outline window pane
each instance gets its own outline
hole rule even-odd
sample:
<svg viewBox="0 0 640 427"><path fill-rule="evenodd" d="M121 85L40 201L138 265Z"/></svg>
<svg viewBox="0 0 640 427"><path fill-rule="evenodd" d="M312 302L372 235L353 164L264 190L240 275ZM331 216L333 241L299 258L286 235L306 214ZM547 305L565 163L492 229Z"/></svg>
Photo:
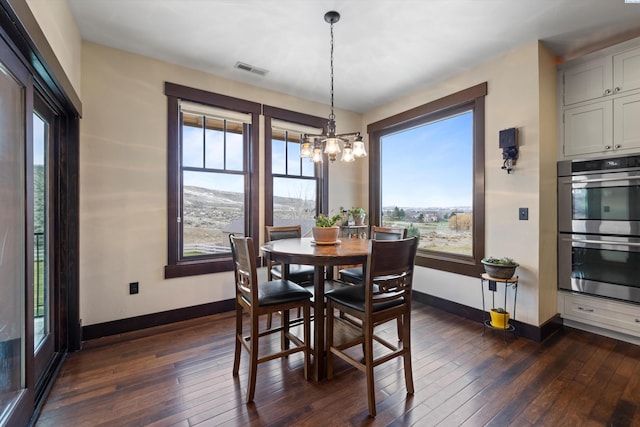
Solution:
<svg viewBox="0 0 640 427"><path fill-rule="evenodd" d="M315 175L315 167L314 169L315 164L310 160L312 159L303 159L302 162L302 176L309 177L314 177Z"/></svg>
<svg viewBox="0 0 640 427"><path fill-rule="evenodd" d="M183 257L230 253L228 235L232 233L244 235L244 175L203 172L183 172Z"/></svg>
<svg viewBox="0 0 640 427"><path fill-rule="evenodd" d="M301 134L297 132L291 131L287 131L288 153L288 175L301 175L300 142L301 144Z"/></svg>
<svg viewBox="0 0 640 427"><path fill-rule="evenodd" d="M183 166L192 167L203 167L203 132L202 128L203 124L203 117L184 113L183 115L182 138L182 158Z"/></svg>
<svg viewBox="0 0 640 427"><path fill-rule="evenodd" d="M285 220L295 219L308 220L313 220L316 214L315 210L316 202L316 181L308 179L288 178L273 178L273 192L274 196L273 205L273 211L274 225L276 219Z"/></svg>
<svg viewBox="0 0 640 427"><path fill-rule="evenodd" d="M227 135L226 158L226 170L240 171L244 170L243 163L244 165L243 137L242 133L237 133L237 130L231 132L229 122L227 122ZM241 124L239 129L242 129Z"/></svg>
<svg viewBox="0 0 640 427"><path fill-rule="evenodd" d="M285 141L282 139L275 139L275 133L272 140L272 174L286 174L285 152Z"/></svg>
<svg viewBox="0 0 640 427"><path fill-rule="evenodd" d="M419 236L419 248L472 256L473 172L473 115L471 111L381 137L381 182L382 226L402 226L408 228L408 234ZM406 185L405 176L411 176L415 185Z"/></svg>
<svg viewBox="0 0 640 427"><path fill-rule="evenodd" d="M210 118L206 118L206 122L207 128L205 132L206 142L205 163L205 167L211 169L224 169L224 121Z"/></svg>

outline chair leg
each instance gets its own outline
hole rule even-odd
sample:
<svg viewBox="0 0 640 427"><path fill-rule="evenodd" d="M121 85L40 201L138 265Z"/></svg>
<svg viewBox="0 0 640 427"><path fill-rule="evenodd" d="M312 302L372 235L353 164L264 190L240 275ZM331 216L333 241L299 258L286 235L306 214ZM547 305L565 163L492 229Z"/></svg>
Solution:
<svg viewBox="0 0 640 427"><path fill-rule="evenodd" d="M304 376L305 380L309 380L310 365L311 345L311 331L310 320L311 313L310 308L310 304L306 304L303 308L303 312L304 320L303 318L304 328L304 342L305 346L304 357Z"/></svg>
<svg viewBox="0 0 640 427"><path fill-rule="evenodd" d="M325 346L326 350L326 376L328 380L333 379L333 354L331 351L331 347L333 346L334 332L334 325L333 306L329 298L326 304L326 342Z"/></svg>
<svg viewBox="0 0 640 427"><path fill-rule="evenodd" d="M376 418L375 388L373 357L373 327L365 321L366 324L364 332L365 348L365 352L364 356L367 385L368 406L369 408L370 416Z"/></svg>
<svg viewBox="0 0 640 427"><path fill-rule="evenodd" d="M403 316L399 316L397 319L397 329L398 339L399 341L403 341L403 327L402 323Z"/></svg>
<svg viewBox="0 0 640 427"><path fill-rule="evenodd" d="M411 347L410 326L410 316L411 315L407 314L403 316L402 324L403 328L402 341L403 348L406 350L403 356L404 364L405 383L406 383L407 392L410 396L414 394L414 387L412 375Z"/></svg>
<svg viewBox="0 0 640 427"><path fill-rule="evenodd" d="M282 313L282 319L281 342L281 348L283 351L290 348L290 341L288 337L290 326L290 310L284 310Z"/></svg>
<svg viewBox="0 0 640 427"><path fill-rule="evenodd" d="M259 332L258 325L258 316L251 315L251 320L250 351L250 362L248 379L247 398L246 400L248 404L253 401L255 393L258 355L258 336Z"/></svg>
<svg viewBox="0 0 640 427"><path fill-rule="evenodd" d="M236 303L236 334L234 355L233 376L237 376L238 374L241 355L242 346L241 341L243 339L242 332L242 324L243 310L241 306Z"/></svg>
<svg viewBox="0 0 640 427"><path fill-rule="evenodd" d="M270 312L267 316L267 318L266 329L268 330L272 328L272 315Z"/></svg>

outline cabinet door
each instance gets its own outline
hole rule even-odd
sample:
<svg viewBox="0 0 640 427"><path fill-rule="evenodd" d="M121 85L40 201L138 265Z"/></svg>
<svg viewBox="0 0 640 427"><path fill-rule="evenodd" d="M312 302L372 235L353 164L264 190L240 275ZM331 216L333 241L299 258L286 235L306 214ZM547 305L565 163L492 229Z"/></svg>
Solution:
<svg viewBox="0 0 640 427"><path fill-rule="evenodd" d="M636 48L613 56L613 91L616 93L632 90L640 88L640 48Z"/></svg>
<svg viewBox="0 0 640 427"><path fill-rule="evenodd" d="M608 56L568 68L564 72L564 90L563 94L564 101L564 105L574 104L583 101L600 98L612 94L612 58Z"/></svg>
<svg viewBox="0 0 640 427"><path fill-rule="evenodd" d="M564 112L564 119L563 150L565 156L574 156L593 153L600 153L612 149L613 130L612 103L611 99L601 102L573 108L566 109Z"/></svg>
<svg viewBox="0 0 640 427"><path fill-rule="evenodd" d="M615 99L613 104L614 124L614 147L615 151L633 150L640 153L640 94L633 94L635 95L626 96Z"/></svg>

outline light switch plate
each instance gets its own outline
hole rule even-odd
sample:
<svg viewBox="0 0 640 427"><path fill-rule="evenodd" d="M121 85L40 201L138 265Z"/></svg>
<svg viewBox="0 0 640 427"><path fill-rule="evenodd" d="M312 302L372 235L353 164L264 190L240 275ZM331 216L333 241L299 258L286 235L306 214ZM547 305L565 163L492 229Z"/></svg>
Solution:
<svg viewBox="0 0 640 427"><path fill-rule="evenodd" d="M519 220L528 220L528 208L519 208Z"/></svg>

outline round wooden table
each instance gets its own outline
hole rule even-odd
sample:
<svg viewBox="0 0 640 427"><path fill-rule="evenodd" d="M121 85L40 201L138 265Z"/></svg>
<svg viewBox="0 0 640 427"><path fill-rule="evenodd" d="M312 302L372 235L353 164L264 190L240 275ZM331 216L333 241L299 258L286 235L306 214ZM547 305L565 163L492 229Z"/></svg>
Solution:
<svg viewBox="0 0 640 427"><path fill-rule="evenodd" d="M269 254L270 258L274 261L286 264L300 264L311 265L315 266L314 277L314 311L315 315L314 328L314 370L316 381L325 378L325 338L324 305L324 289L325 267L332 268L337 265L354 264L362 264L366 263L369 247L369 240L363 239L340 238L337 244L323 245L313 243L312 238L302 238L300 239L284 239L268 242L261 247L262 251Z"/></svg>

